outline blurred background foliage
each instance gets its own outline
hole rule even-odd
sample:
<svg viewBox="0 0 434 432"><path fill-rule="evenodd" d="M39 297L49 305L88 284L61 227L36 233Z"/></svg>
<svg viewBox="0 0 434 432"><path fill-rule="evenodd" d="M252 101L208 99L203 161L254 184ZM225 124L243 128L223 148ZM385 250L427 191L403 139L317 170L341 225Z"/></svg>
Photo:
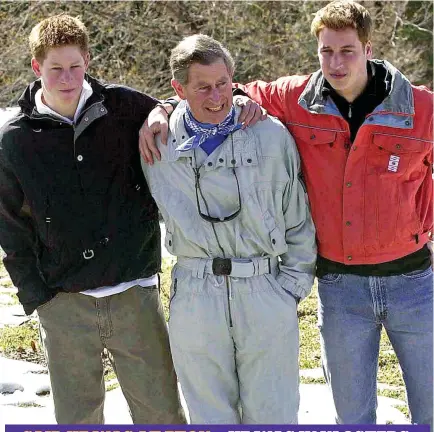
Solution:
<svg viewBox="0 0 434 432"><path fill-rule="evenodd" d="M314 12L327 3L322 1L148 1L74 1L27 2L1 1L0 6L0 38L3 42L0 54L0 107L15 105L25 85L34 78L30 66L27 39L31 29L37 22L48 16L64 12L81 18L90 30L92 60L89 72L94 76L109 81L128 85L163 99L172 94L168 61L171 50L182 37L200 32L211 36L226 44L236 61L235 81L244 82L255 79L271 80L283 75L308 73L317 70L316 41L310 34L310 25ZM404 72L413 83L433 86L433 3L429 1L366 1L361 3L368 8L374 18L374 57L387 59Z"/></svg>

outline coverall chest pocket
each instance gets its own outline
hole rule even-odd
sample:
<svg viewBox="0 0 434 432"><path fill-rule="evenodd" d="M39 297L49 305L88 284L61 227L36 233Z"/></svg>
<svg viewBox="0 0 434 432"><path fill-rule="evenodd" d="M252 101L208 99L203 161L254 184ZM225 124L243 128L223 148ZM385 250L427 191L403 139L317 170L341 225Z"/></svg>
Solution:
<svg viewBox="0 0 434 432"><path fill-rule="evenodd" d="M426 163L429 152L429 143L422 140L394 135L373 134L366 158L365 203L364 231L365 243L369 246L376 248L384 247L400 240L407 241L419 234L421 230L421 224L416 211L416 196L427 173L428 167Z"/></svg>

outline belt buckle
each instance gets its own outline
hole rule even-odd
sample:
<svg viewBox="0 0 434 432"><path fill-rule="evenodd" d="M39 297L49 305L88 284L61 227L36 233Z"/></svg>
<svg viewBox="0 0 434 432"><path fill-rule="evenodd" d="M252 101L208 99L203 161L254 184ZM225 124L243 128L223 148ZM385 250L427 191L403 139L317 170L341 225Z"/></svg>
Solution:
<svg viewBox="0 0 434 432"><path fill-rule="evenodd" d="M224 276L229 276L232 270L232 266L231 259L227 258L214 258L212 264L213 275Z"/></svg>

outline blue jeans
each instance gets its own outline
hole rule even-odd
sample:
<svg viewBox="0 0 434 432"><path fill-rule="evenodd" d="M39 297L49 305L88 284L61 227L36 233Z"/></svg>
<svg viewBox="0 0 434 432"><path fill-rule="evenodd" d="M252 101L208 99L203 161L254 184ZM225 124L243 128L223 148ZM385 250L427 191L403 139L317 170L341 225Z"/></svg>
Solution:
<svg viewBox="0 0 434 432"><path fill-rule="evenodd" d="M381 277L369 277L346 274L328 274L319 280L319 321L323 367L326 380L331 389L337 414L336 423L353 424L375 424L377 401L376 391L380 337L383 325L395 351L402 370L407 392L408 403L413 423L430 425L433 432L433 275L432 268L397 276Z"/></svg>

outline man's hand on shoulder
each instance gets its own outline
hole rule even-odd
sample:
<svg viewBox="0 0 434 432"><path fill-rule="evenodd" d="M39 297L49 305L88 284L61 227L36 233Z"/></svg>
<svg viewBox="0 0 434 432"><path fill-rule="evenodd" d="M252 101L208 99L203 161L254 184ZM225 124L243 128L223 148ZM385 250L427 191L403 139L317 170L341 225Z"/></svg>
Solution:
<svg viewBox="0 0 434 432"><path fill-rule="evenodd" d="M264 121L267 117L267 111L263 108L257 103L249 98L248 96L237 95L233 97L233 103L238 106L242 108L238 121L243 124L243 129L247 127L255 125L259 120Z"/></svg>
<svg viewBox="0 0 434 432"><path fill-rule="evenodd" d="M139 147L141 155L145 163L152 165L154 162L154 156L157 160L161 160L161 155L155 143L155 137L159 132L161 135L161 141L165 146L167 143L169 124L169 115L172 113L173 109L172 105L168 103L160 103L151 112L139 131Z"/></svg>

